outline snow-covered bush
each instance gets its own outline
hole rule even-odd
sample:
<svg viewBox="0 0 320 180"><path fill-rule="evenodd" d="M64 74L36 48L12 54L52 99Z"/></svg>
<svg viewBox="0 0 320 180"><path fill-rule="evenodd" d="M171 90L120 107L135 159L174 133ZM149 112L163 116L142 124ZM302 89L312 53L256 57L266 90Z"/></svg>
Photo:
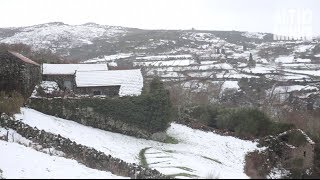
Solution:
<svg viewBox="0 0 320 180"><path fill-rule="evenodd" d="M34 92L33 91L33 96L39 96L44 97L49 94L52 94L56 93L60 91L59 87L57 83L53 81L42 81L39 86L38 84L37 87L36 85Z"/></svg>

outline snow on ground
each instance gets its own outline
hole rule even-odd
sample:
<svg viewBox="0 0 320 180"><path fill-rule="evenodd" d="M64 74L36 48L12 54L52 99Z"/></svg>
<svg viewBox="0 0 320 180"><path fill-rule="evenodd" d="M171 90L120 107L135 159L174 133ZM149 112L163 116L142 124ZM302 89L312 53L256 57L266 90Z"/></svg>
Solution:
<svg viewBox="0 0 320 180"><path fill-rule="evenodd" d="M188 66L195 63L195 61L194 60L186 59L179 59L175 60L171 60L155 61L151 61L137 62L133 62L134 66Z"/></svg>
<svg viewBox="0 0 320 180"><path fill-rule="evenodd" d="M304 75L292 74L286 73L283 75L266 75L267 78L272 79L279 81L295 80L308 80L311 78L308 76Z"/></svg>
<svg viewBox="0 0 320 180"><path fill-rule="evenodd" d="M216 61L201 61L200 63L205 65L210 64L214 64L218 62Z"/></svg>
<svg viewBox="0 0 320 180"><path fill-rule="evenodd" d="M234 68L229 64L227 63L218 63L220 64L215 64L211 66L216 68L216 69L231 70Z"/></svg>
<svg viewBox="0 0 320 180"><path fill-rule="evenodd" d="M290 174L290 171L286 170L282 168L273 168L267 178L268 179L283 179L281 178L285 177Z"/></svg>
<svg viewBox="0 0 320 180"><path fill-rule="evenodd" d="M222 86L222 91L220 92L222 92L226 89L238 89L236 90L240 89L239 84L238 86L238 81L225 81Z"/></svg>
<svg viewBox="0 0 320 180"><path fill-rule="evenodd" d="M3 137L7 135L8 132L8 141L11 142L16 142L18 143L27 145L31 143L31 141L23 137L15 131L11 129L8 129L8 130L1 127L0 128L0 137Z"/></svg>
<svg viewBox="0 0 320 180"><path fill-rule="evenodd" d="M1 43L15 44L22 43L29 45L38 49L47 49L52 47L53 42L61 40L65 40L69 43L60 44L60 48L66 48L79 47L85 44L91 44L93 39L103 36L115 37L123 34L127 31L120 27L93 25L88 24L86 25L75 25L75 26L64 24L54 24L46 24L27 27L21 28L19 32L16 33L12 36L0 40Z"/></svg>
<svg viewBox="0 0 320 180"><path fill-rule="evenodd" d="M8 136L8 142L17 143L24 146L28 147L32 147L32 148L36 149L41 152L52 155L61 156L61 157L64 156L64 153L55 149L56 148L45 148L40 145L36 143L34 143L30 140L27 139L19 134L14 130L10 129L5 129L0 127L0 136L5 137L7 134Z"/></svg>
<svg viewBox="0 0 320 180"><path fill-rule="evenodd" d="M237 73L239 72L232 70L226 73L226 72L217 73L216 76L218 78L233 78L237 79L246 78L259 78L259 76L250 75L241 73Z"/></svg>
<svg viewBox="0 0 320 180"><path fill-rule="evenodd" d="M298 58L294 61L301 63L311 63L311 59L306 59Z"/></svg>
<svg viewBox="0 0 320 180"><path fill-rule="evenodd" d="M42 81L40 85L43 89L45 92L46 93L52 93L54 91L59 91L59 87L57 83L54 81Z"/></svg>
<svg viewBox="0 0 320 180"><path fill-rule="evenodd" d="M246 32L241 35L245 37L252 38L263 39L266 34L262 33L254 32Z"/></svg>
<svg viewBox="0 0 320 180"><path fill-rule="evenodd" d="M84 61L83 63L93 63L106 62L113 61L119 59L128 58L132 56L132 53L118 53L120 54L108 55L110 56L105 56L102 58L95 58Z"/></svg>
<svg viewBox="0 0 320 180"><path fill-rule="evenodd" d="M294 56L281 56L277 58L275 60L276 63L294 63Z"/></svg>
<svg viewBox="0 0 320 180"><path fill-rule="evenodd" d="M221 178L248 178L243 171L245 154L256 149L256 143L242 140L228 136L222 136L209 132L205 132L198 130L194 130L183 125L172 123L170 128L167 130L167 134L179 140L179 144L168 144L147 140L141 139L101 130L86 126L70 121L46 115L31 109L22 108L22 116L23 122L49 132L57 134L70 139L80 144L91 147L131 163L139 163L139 152L145 148L151 148L146 151L146 160L150 167L154 168L167 175L172 174L186 173L204 178L209 174L213 172L217 174Z"/></svg>
<svg viewBox="0 0 320 180"><path fill-rule="evenodd" d="M213 76L214 75L216 74L210 71L200 71L198 72L189 72L188 73L187 72L188 76L193 77L204 78L208 78Z"/></svg>
<svg viewBox="0 0 320 180"><path fill-rule="evenodd" d="M261 65L257 65L256 67L252 68L244 68L243 71L249 73L254 73L261 74L270 73L270 72L275 70L274 68L270 67L263 66Z"/></svg>
<svg viewBox="0 0 320 180"><path fill-rule="evenodd" d="M158 60L173 59L188 58L192 58L192 55L188 54L184 54L186 55L162 55L154 56L138 57L135 59L139 60Z"/></svg>
<svg viewBox="0 0 320 180"><path fill-rule="evenodd" d="M300 46L296 46L295 49L296 52L307 52L305 51L310 50L315 46L313 45L298 45Z"/></svg>
<svg viewBox="0 0 320 180"><path fill-rule="evenodd" d="M3 172L2 174L4 178L13 179L63 179L77 179L96 178L94 179L103 178L115 178L119 179L125 177L120 177L112 174L109 172L100 171L93 169L87 167L78 163L77 161L55 156L51 156L47 154L39 152L31 148L26 147L15 143L7 142L0 140L0 168Z"/></svg>
<svg viewBox="0 0 320 180"><path fill-rule="evenodd" d="M317 91L318 89L317 87L306 85L308 86L298 85L294 85L290 86L279 86L275 88L274 92L279 93L283 93L296 91L300 91L304 90L309 91Z"/></svg>
<svg viewBox="0 0 320 180"><path fill-rule="evenodd" d="M288 69L284 71L294 73L305 75L318 76L320 76L320 71L314 70L290 70Z"/></svg>

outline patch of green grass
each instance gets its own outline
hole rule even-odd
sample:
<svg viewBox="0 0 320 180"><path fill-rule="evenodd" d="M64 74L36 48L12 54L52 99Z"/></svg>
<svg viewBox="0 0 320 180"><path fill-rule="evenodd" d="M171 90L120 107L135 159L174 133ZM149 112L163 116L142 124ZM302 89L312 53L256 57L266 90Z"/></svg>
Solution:
<svg viewBox="0 0 320 180"><path fill-rule="evenodd" d="M165 138L164 143L171 144L177 144L180 142L178 140L168 135L167 134L166 140Z"/></svg>
<svg viewBox="0 0 320 180"><path fill-rule="evenodd" d="M179 176L180 177L185 177L194 178L198 178L199 176L191 174L185 173L178 173L176 174L172 174L167 176L172 177L174 178Z"/></svg>
<svg viewBox="0 0 320 180"><path fill-rule="evenodd" d="M148 147L143 149L139 152L139 155L140 165L146 168L148 168L148 164L145 156L145 152L152 147Z"/></svg>
<svg viewBox="0 0 320 180"><path fill-rule="evenodd" d="M223 163L215 159L204 156L202 156L203 158L213 161L217 163L221 164Z"/></svg>

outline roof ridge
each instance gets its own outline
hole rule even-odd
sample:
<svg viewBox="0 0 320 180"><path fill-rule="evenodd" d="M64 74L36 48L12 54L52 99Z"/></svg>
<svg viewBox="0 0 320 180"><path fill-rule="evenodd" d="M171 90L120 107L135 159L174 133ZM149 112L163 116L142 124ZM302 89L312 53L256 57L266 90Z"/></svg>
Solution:
<svg viewBox="0 0 320 180"><path fill-rule="evenodd" d="M39 66L41 65L37 63L26 57L19 53L15 51L8 50L9 54L10 53L19 59L27 63Z"/></svg>

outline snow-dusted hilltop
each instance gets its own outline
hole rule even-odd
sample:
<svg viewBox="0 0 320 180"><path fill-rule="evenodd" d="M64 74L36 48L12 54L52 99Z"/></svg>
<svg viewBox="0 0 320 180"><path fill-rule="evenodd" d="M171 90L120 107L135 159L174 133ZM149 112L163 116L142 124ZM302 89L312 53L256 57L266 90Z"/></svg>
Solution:
<svg viewBox="0 0 320 180"><path fill-rule="evenodd" d="M267 81L273 81L278 86L284 86L289 88L296 85L312 86L318 86L320 63L320 41L319 37L309 40L303 40L278 41L273 39L273 35L269 33L253 32L225 31L174 30L147 30L101 25L90 23L79 25L69 25L61 23L50 23L26 27L0 29L0 43L22 43L30 45L35 49L45 48L67 59L75 60L82 63L105 64L120 69L144 68L144 78L160 77L166 81L181 81L186 82L184 86L195 88L199 91L205 89L211 85L218 86L222 85L222 90L231 89L245 91L246 84L239 83L242 78L255 79L262 77ZM301 94L301 97L318 94L318 90L302 88L307 94ZM267 82L268 86L264 87L264 91L272 92L272 84ZM250 54L254 60L249 62Z"/></svg>
<svg viewBox="0 0 320 180"><path fill-rule="evenodd" d="M36 49L49 49L58 54L67 57L72 57L81 60L85 60L105 55L111 55L121 52L126 53L130 53L134 52L139 53L152 52L156 54L165 52L171 49L191 47L198 49L198 47L203 48L207 48L206 42L218 45L227 40L235 41L240 44L243 41L262 41L270 39L270 34L262 33L255 33L231 31L209 31L198 33L193 33L197 31L184 31L178 30L174 31L158 30L145 30L115 26L101 25L93 23L88 23L80 25L70 25L59 22L54 22L50 23L25 27L0 29L0 43L23 43L31 46Z"/></svg>
<svg viewBox="0 0 320 180"><path fill-rule="evenodd" d="M4 34L5 30L0 30L0 32L3 31L0 35L0 43L7 43L11 44L18 43L23 43L32 46L37 49L50 49L54 52L59 51L63 49L70 49L87 45L93 44L93 40L104 37L104 38L108 38L120 36L127 32L126 28L113 26L101 25L90 23L79 25L70 25L59 22L53 22L55 23L50 23L32 26L27 27L15 28L11 28L11 33L5 33Z"/></svg>

